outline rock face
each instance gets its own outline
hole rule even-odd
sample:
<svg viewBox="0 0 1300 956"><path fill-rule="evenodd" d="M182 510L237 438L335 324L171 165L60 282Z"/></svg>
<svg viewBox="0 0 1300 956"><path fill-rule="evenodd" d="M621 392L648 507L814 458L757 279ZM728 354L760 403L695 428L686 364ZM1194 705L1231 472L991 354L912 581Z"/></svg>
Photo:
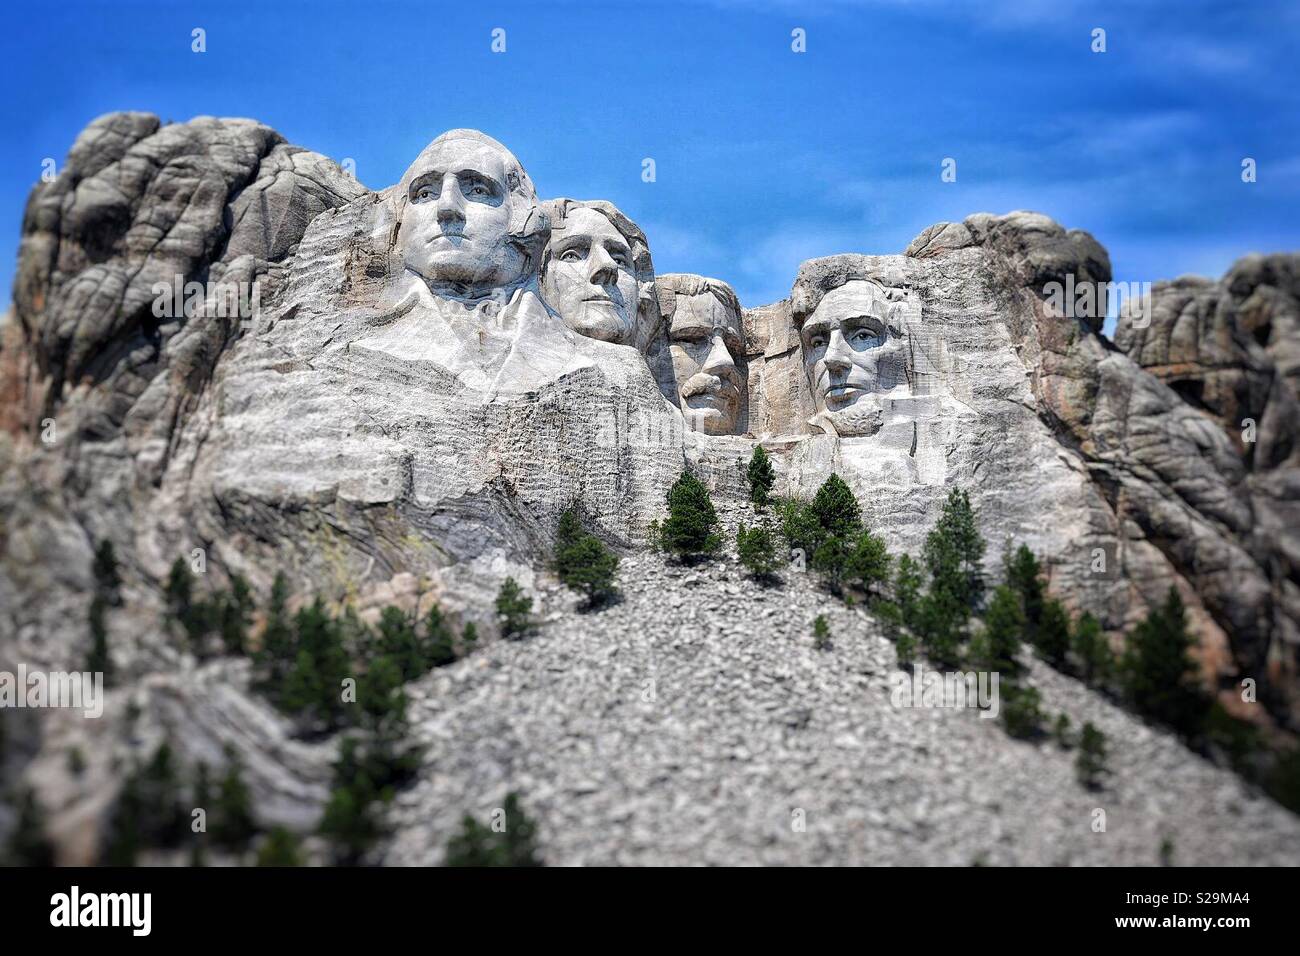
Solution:
<svg viewBox="0 0 1300 956"><path fill-rule="evenodd" d="M142 750L167 730L190 758L219 764L226 743L242 755L268 819L305 825L323 800L330 749L295 741L232 661L196 667L159 631L160 585L175 558L201 548L214 584L237 571L262 592L285 570L296 593L365 607L432 600L491 635L490 597L510 574L557 610L543 567L560 511L576 500L601 538L625 554L639 550L673 480L690 467L725 509L744 501L743 468L758 441L773 456L779 493L808 497L833 471L846 479L891 550L916 554L952 486L969 491L996 567L1004 544L1027 544L1045 558L1053 590L1077 609L1095 612L1115 641L1174 585L1190 609L1207 684L1226 690L1254 677L1273 724L1299 726L1300 472L1294 435L1300 363L1300 256L1246 257L1223 280L1162 283L1122 317L1114 343L1103 337L1097 309L1066 318L1055 305L1053 283L1103 297L1111 276L1107 252L1089 236L1028 212L931 226L900 255L844 255L804 262L785 301L745 309L725 282L688 275L655 276L649 238L609 202L541 199L519 160L489 136L459 129L435 139L395 186L373 193L331 163L252 121L202 118L169 126L146 114L115 114L94 122L78 139L58 180L35 187L26 212L13 308L0 331L0 664L75 670L85 655L93 546L110 539L123 565L125 607L111 618L113 658L124 685L100 725L45 715L9 760L43 794L65 860L86 860L117 776L112 757ZM438 738L440 694L478 694L473 659L421 684L434 700L424 735ZM70 745L98 753L76 782L58 768ZM430 859L414 818L393 860ZM691 859L688 845L629 860ZM609 854L574 846L571 859L612 860ZM786 859L836 859L829 849ZM635 811L609 803L609 821Z"/></svg>

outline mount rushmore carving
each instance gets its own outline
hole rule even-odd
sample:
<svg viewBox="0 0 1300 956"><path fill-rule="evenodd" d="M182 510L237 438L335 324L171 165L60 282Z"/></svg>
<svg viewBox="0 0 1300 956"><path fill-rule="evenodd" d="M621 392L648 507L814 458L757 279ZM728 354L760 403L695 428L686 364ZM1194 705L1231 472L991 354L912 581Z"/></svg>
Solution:
<svg viewBox="0 0 1300 956"><path fill-rule="evenodd" d="M532 583L561 509L578 500L597 534L616 548L639 548L681 470L691 468L722 503L743 501L742 465L761 441L777 466L777 493L807 496L834 471L846 479L893 551L917 553L950 487L969 490L997 565L1003 544L1027 544L1046 559L1052 589L1076 610L1092 610L1115 640L1175 585L1190 608L1206 684L1229 689L1244 675L1258 680L1273 720L1295 727L1300 610L1296 409L1300 263L1294 255L1247 256L1223 279L1156 283L1144 322L1122 316L1113 342L1095 317L1063 318L1045 303L1050 282L1105 288L1110 258L1091 236L1026 211L934 225L899 255L842 254L803 263L784 301L746 306L723 280L655 273L650 237L609 201L542 200L519 159L483 132L453 129L430 142L395 185L375 193L329 162L251 121L204 118L167 126L142 113L99 118L77 140L59 177L32 190L0 365L4 526L0 562L1 646L55 666L80 642L94 541L112 540L143 609L176 556L203 547L217 574L239 571L262 590L284 568L298 591L377 601L407 594L422 579L453 613L475 617L506 573ZM257 282L262 310L248 323L153 314L154 286L181 277L208 285ZM140 668L166 652L146 635L121 638Z"/></svg>

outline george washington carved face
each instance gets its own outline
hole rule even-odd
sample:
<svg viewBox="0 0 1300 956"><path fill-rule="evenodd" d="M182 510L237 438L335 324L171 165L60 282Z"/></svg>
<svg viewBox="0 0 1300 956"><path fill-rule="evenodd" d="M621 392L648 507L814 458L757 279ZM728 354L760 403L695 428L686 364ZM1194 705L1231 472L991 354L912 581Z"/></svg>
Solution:
<svg viewBox="0 0 1300 956"><path fill-rule="evenodd" d="M890 327L890 301L884 288L870 280L854 280L826 293L800 330L803 361L818 411L826 414L841 435L870 434L880 425L879 403L871 397L906 383L906 366L898 330Z"/></svg>
<svg viewBox="0 0 1300 956"><path fill-rule="evenodd" d="M404 175L400 188L401 223L397 238L404 267L419 277L434 291L445 295L475 297L519 283L534 271L540 242L544 240L546 225L530 181L515 157L498 142L477 131L457 130L442 135L425 149Z"/></svg>

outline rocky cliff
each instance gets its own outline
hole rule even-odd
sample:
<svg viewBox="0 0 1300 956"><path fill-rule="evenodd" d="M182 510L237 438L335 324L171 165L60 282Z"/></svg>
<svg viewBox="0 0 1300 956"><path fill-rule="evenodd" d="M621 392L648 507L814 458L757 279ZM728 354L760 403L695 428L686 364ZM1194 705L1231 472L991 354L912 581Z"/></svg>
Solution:
<svg viewBox="0 0 1300 956"><path fill-rule="evenodd" d="M407 807L391 860L430 860L462 802L487 801L523 759L552 810L597 788L601 823L632 827L634 842L555 839L569 860L689 860L694 840L662 833L663 811L691 787L645 813L617 796L676 773L722 776L741 817L781 812L799 788L778 720L762 746L739 730L734 748L680 767L727 698L692 693L661 719L673 730L653 772L628 755L585 780L596 756L617 752L628 714L603 724L582 686L626 638L570 637L569 609L543 570L560 510L576 500L606 543L636 555L673 479L690 467L726 510L744 508L743 466L758 441L774 456L779 492L808 497L832 471L844 476L893 551L916 553L951 487L969 491L996 567L1004 544L1026 543L1045 559L1053 593L1100 618L1114 643L1174 586L1190 610L1205 682L1241 717L1286 731L1298 728L1300 472L1294 435L1300 362L1300 256L1245 257L1221 281L1181 278L1128 305L1112 341L1101 334L1100 308L1060 315L1054 283L1104 297L1111 263L1097 241L1034 213L982 214L929 228L900 255L840 255L803 264L786 301L747 307L719 280L655 276L648 237L608 203L541 202L516 158L483 134L456 130L434 141L398 184L376 193L255 121L202 118L168 126L144 114L111 114L83 131L58 178L31 192L12 307L0 332L0 665L76 669L85 656L94 546L111 540L123 566L125 606L109 620L119 687L100 722L54 711L34 718L5 767L40 791L65 860L89 859L124 758L170 735L190 759L220 764L227 744L243 756L266 819L309 827L322 803L332 747L294 739L286 722L251 691L241 662L197 663L160 630L160 587L174 559L200 551L212 587L238 572L263 594L284 570L298 600L315 595L362 609L433 602L492 634L491 597L506 574L521 580L553 617L544 651L575 676L564 694L533 681L517 716L497 692L539 673L520 647L487 651L421 683L421 738L466 770L443 780L428 764L416 792L448 820L430 824L418 802ZM716 661L704 673L774 689L735 708L847 707L815 735L820 799L839 808L857 779L833 768L832 750L873 735L875 708L852 697L869 693L875 650L846 651L816 707L775 673L771 650L744 651L796 630L790 622L671 643L672 653ZM869 853L806 848L787 856L754 837L752 858L871 861ZM1243 820L1224 815L1227 848L1214 863L1256 852ZM1261 826L1294 856L1298 831L1280 810L1264 806ZM1237 786L1204 767L1177 792ZM73 745L90 755L86 774L70 779L62 757ZM1243 707L1235 688L1245 676L1258 682L1262 707ZM549 712L540 738L515 726L535 707ZM465 731L495 714L505 745ZM722 584L700 592L716 613L734 597ZM1045 849L1013 853L1009 862L1048 862ZM886 747L857 768L864 773L892 762ZM553 752L596 742L576 764ZM782 600L746 615L795 614ZM602 625L633 628L624 607ZM1138 841L1112 858L1141 862Z"/></svg>

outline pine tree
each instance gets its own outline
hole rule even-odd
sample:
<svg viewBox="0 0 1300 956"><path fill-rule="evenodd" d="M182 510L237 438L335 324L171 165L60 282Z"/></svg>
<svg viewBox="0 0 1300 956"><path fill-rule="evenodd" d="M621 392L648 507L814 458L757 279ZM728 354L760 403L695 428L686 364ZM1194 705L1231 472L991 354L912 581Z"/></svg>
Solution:
<svg viewBox="0 0 1300 956"><path fill-rule="evenodd" d="M762 525L749 528L742 523L737 531L737 554L741 563L754 578L760 581L770 580L780 564L773 535Z"/></svg>
<svg viewBox="0 0 1300 956"><path fill-rule="evenodd" d="M815 618L813 627L815 648L819 650L826 650L831 648L831 637L828 623L823 615L819 615Z"/></svg>
<svg viewBox="0 0 1300 956"><path fill-rule="evenodd" d="M899 613L901 624L914 633L918 631L921 589L923 584L920 567L909 555L903 554L899 559L894 578L894 594Z"/></svg>
<svg viewBox="0 0 1300 956"><path fill-rule="evenodd" d="M495 607L501 627L502 635L508 639L518 640L525 636L532 625L531 620L532 599L524 595L520 587L513 577L508 577L502 585L495 602Z"/></svg>
<svg viewBox="0 0 1300 956"><path fill-rule="evenodd" d="M825 537L838 537L847 541L855 539L861 529L861 510L856 498L846 483L833 472L818 490L811 505L811 511L823 530Z"/></svg>
<svg viewBox="0 0 1300 956"><path fill-rule="evenodd" d="M445 666L456 661L454 636L451 627L438 605L434 604L430 609L426 617L424 645L425 649L425 663L427 669Z"/></svg>
<svg viewBox="0 0 1300 956"><path fill-rule="evenodd" d="M181 801L178 771L170 745L163 741L139 773L139 792L142 805L148 808L141 835L148 845L170 848L180 845L188 833L188 815Z"/></svg>
<svg viewBox="0 0 1300 956"><path fill-rule="evenodd" d="M93 569L96 591L103 596L108 603L116 605L120 603L120 590L121 580L114 548L111 541L105 539L100 541L94 556Z"/></svg>
<svg viewBox="0 0 1300 956"><path fill-rule="evenodd" d="M1105 736L1090 722L1085 722L1082 729L1076 761L1076 768L1079 781L1088 789L1093 790L1099 788L1102 776L1107 772L1105 764L1106 753Z"/></svg>
<svg viewBox="0 0 1300 956"><path fill-rule="evenodd" d="M867 531L862 531L856 539L845 563L844 575L847 580L867 594L869 600L875 601L881 597L882 590L890 580L892 557L889 553L883 539Z"/></svg>
<svg viewBox="0 0 1300 956"><path fill-rule="evenodd" d="M691 561L716 551L722 542L715 530L718 519L707 488L691 472L684 472L668 492L669 515L660 528L663 548L681 560Z"/></svg>
<svg viewBox="0 0 1300 956"><path fill-rule="evenodd" d="M965 609L966 614L978 608L983 592L982 558L987 548L978 528L968 495L962 489L952 489L936 526L927 537L923 551L924 561L930 573L931 590L940 589L946 592L958 606ZM964 616L960 623L964 626Z"/></svg>
<svg viewBox="0 0 1300 956"><path fill-rule="evenodd" d="M378 798L378 791L365 766L358 741L354 738L346 738L341 742L339 756L334 766L334 784L318 828L320 833L332 844L335 861L341 865L356 865L372 845L383 835L384 829L375 812L374 805Z"/></svg>
<svg viewBox="0 0 1300 956"><path fill-rule="evenodd" d="M230 851L241 852L246 849L258 829L252 811L251 794L243 779L241 763L232 749L226 748L227 768L219 786L211 827L211 835L214 843Z"/></svg>
<svg viewBox="0 0 1300 956"><path fill-rule="evenodd" d="M1018 673L1019 665L1017 660L1024 623L1024 617L1020 602L1011 587L1004 585L997 587L994 591L984 618L984 643L987 660L981 662L989 669L1010 677Z"/></svg>
<svg viewBox="0 0 1300 956"><path fill-rule="evenodd" d="M837 535L832 535L824 538L813 553L811 563L812 569L818 573L833 594L840 595L842 591L842 584L851 546L846 539Z"/></svg>
<svg viewBox="0 0 1300 956"><path fill-rule="evenodd" d="M1172 586L1163 605L1152 610L1146 619L1137 625L1130 635L1123 663L1125 683L1129 697L1138 710L1188 736L1195 736L1201 732L1208 712L1208 703L1196 681L1196 666L1189 653L1194 639L1188 634L1184 605Z"/></svg>
<svg viewBox="0 0 1300 956"><path fill-rule="evenodd" d="M758 508L765 506L769 500L770 492L774 484L775 478L774 471L770 459L762 445L758 444L755 448L746 472L746 476L750 491L751 502Z"/></svg>
<svg viewBox="0 0 1300 956"><path fill-rule="evenodd" d="M786 499L779 502L777 506L781 532L791 552L799 551L803 553L805 562L809 561L824 538L825 534L820 523L809 504L793 499Z"/></svg>
<svg viewBox="0 0 1300 956"><path fill-rule="evenodd" d="M406 699L403 690L403 677L400 667L391 656L381 655L372 659L360 682L358 697L364 713L375 723L390 717L401 721L405 716Z"/></svg>
<svg viewBox="0 0 1300 956"><path fill-rule="evenodd" d="M352 667L343 644L342 627L328 612L319 596L315 601L299 610L294 618L298 654L294 669L286 683L286 693L291 686L297 707L284 706L289 712L313 712L328 728L337 728L343 716L342 681L352 675ZM394 650L380 644L383 651L394 655L407 678L406 667L415 667L417 677L422 663L417 642L403 633L394 638ZM400 615L406 624L411 624L405 615Z"/></svg>
<svg viewBox="0 0 1300 956"><path fill-rule="evenodd" d="M255 658L258 670L262 676L261 687L274 702L280 699L285 681L297 662L296 640L290 617L287 610L288 588L287 579L282 572L276 575L269 599L266 622L261 637L260 646Z"/></svg>
<svg viewBox="0 0 1300 956"><path fill-rule="evenodd" d="M1041 577L1041 566L1037 558L1029 548L1022 544L1006 562L1007 584L1017 595L1024 618L1024 640L1033 645L1037 644L1037 629L1042 617L1044 600L1044 586Z"/></svg>
<svg viewBox="0 0 1300 956"><path fill-rule="evenodd" d="M1114 668L1114 660L1099 621L1090 612L1084 612L1076 621L1072 631L1071 643L1075 654L1080 662L1084 679L1088 684L1105 683L1111 678Z"/></svg>
<svg viewBox="0 0 1300 956"><path fill-rule="evenodd" d="M614 581L619 559L594 536L583 530L575 508L571 507L561 515L554 558L554 568L561 582L571 589L584 595L586 609L594 608L614 595Z"/></svg>
<svg viewBox="0 0 1300 956"><path fill-rule="evenodd" d="M227 654L234 655L242 655L246 653L248 631L255 605L253 595L247 581L240 574L232 573L230 577L230 590L217 601L218 626L222 644Z"/></svg>
<svg viewBox="0 0 1300 956"><path fill-rule="evenodd" d="M1070 646L1070 621L1068 613L1061 602L1055 599L1047 599L1044 603L1036 635L1036 645L1039 652L1046 661L1059 670L1065 670L1068 666L1067 654Z"/></svg>
<svg viewBox="0 0 1300 956"><path fill-rule="evenodd" d="M102 673L105 687L112 686L113 674L113 666L108 646L107 627L105 618L108 602L102 595L98 593L92 598L89 610L89 626L91 634L91 648L86 659L85 670L94 673Z"/></svg>
<svg viewBox="0 0 1300 956"><path fill-rule="evenodd" d="M536 827L523 811L514 792L505 798L503 809L504 831L498 832L481 824L468 814L463 818L461 831L449 841L443 864L450 867L535 867L543 865L536 846Z"/></svg>
<svg viewBox="0 0 1300 956"><path fill-rule="evenodd" d="M476 648L478 638L476 625L471 621L465 623L462 631L461 642L464 654L468 655Z"/></svg>
<svg viewBox="0 0 1300 956"><path fill-rule="evenodd" d="M277 826L270 830L258 851L256 863L257 867L300 867L304 865L301 849L301 842L297 836L285 827Z"/></svg>
<svg viewBox="0 0 1300 956"><path fill-rule="evenodd" d="M1000 689L1001 703L1001 718L1007 733L1016 738L1030 739L1042 733L1042 724L1045 718L1041 706L1041 693L1035 688L1021 685L1012 681L1002 682Z"/></svg>
<svg viewBox="0 0 1300 956"><path fill-rule="evenodd" d="M409 614L390 604L382 609L378 627L377 652L398 664L403 681L413 680L426 672L432 649L421 642L417 634L415 623Z"/></svg>

